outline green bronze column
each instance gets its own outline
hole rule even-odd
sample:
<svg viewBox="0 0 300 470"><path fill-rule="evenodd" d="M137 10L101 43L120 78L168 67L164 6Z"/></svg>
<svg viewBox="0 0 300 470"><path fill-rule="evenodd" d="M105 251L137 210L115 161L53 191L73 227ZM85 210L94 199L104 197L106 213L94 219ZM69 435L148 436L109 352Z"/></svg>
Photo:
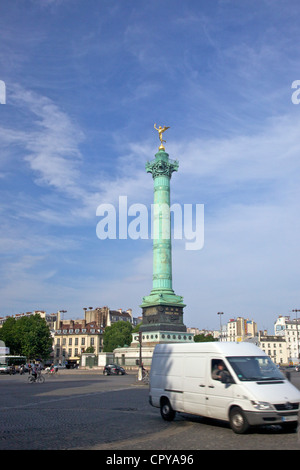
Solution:
<svg viewBox="0 0 300 470"><path fill-rule="evenodd" d="M170 207L170 181L173 172L177 171L179 165L177 161L170 160L163 145L162 134L168 127L161 128L157 129L155 124L155 129L158 130L161 144L154 160L146 163L146 171L152 174L154 185L154 195L153 218L152 234L153 240L153 276L152 289L150 295L143 298L142 306L143 312L143 322L141 327L141 331L186 331L186 327L183 323L183 297L175 295L172 286L172 255L171 232Z"/></svg>
<svg viewBox="0 0 300 470"><path fill-rule="evenodd" d="M172 287L172 258L171 235L170 204L170 180L173 171L177 171L178 167L178 163L169 161L169 156L165 151L161 150L155 156L155 161L146 164L146 171L152 174L154 182L154 197L152 234L153 240L153 283L152 294L163 293L174 294Z"/></svg>

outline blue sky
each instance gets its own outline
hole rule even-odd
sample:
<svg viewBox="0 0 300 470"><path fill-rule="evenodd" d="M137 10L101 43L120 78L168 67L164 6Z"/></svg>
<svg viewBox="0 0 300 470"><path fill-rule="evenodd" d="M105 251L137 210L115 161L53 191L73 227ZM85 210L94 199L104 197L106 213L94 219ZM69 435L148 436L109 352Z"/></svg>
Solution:
<svg viewBox="0 0 300 470"><path fill-rule="evenodd" d="M300 79L299 23L300 5L296 0L184 0L145 1L129 0L2 0L0 6L0 79L6 84L6 104L0 104L0 181L1 215L0 316L41 309L49 313L64 309L68 318L81 318L85 307L132 308L135 316L142 314L139 306L152 287L152 240L99 240L96 235L97 207L105 202L117 205L119 196L127 196L129 204L142 203L150 207L153 197L153 180L145 171L145 161L153 159L160 142L152 124L171 126L165 135L169 157L179 160L179 171L171 176L172 203L205 205L205 242L202 250L194 251L184 250L184 240L173 240L173 287L176 294L183 296L186 304L184 319L185 325L203 328L219 328L218 310L224 312L223 322L241 316L252 319L272 334L277 315L293 315L290 310L299 308L300 225L299 220L300 106L292 103L292 82Z"/></svg>

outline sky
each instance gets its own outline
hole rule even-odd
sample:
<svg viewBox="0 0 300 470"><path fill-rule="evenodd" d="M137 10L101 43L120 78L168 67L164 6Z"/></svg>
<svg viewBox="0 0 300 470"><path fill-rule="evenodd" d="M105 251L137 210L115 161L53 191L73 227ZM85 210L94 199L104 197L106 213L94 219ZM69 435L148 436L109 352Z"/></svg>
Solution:
<svg viewBox="0 0 300 470"><path fill-rule="evenodd" d="M108 306L112 309L133 309L133 316L140 316L142 299L152 290L152 239L98 239L99 207L106 203L118 208L119 197L126 197L129 205L142 204L149 208L153 201L153 179L145 169L146 162L153 160L160 143L153 124L170 127L164 134L166 150L171 158L179 161L179 169L171 177L171 203L204 207L204 243L201 249L187 250L185 240L172 240L173 292L184 297L184 324L189 327L219 329L221 311L223 324L239 316L255 321L259 328L274 334L273 325L280 314L294 316L293 309L299 309L300 229L299 167L300 163L300 108L295 81L300 80L299 20L300 8L298 0L112 0L1 0L0 7L0 144L0 317L39 309L50 313L66 309L65 318L83 318L83 308Z"/></svg>

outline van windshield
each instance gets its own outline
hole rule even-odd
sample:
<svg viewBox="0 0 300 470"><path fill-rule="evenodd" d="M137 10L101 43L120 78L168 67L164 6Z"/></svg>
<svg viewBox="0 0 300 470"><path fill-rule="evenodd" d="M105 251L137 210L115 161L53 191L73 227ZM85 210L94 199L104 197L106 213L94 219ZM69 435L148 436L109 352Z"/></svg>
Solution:
<svg viewBox="0 0 300 470"><path fill-rule="evenodd" d="M228 361L235 372L239 380L244 381L254 381L281 380L285 380L284 376L270 359L269 357L263 356L257 356L245 357L239 356L237 357L227 357Z"/></svg>

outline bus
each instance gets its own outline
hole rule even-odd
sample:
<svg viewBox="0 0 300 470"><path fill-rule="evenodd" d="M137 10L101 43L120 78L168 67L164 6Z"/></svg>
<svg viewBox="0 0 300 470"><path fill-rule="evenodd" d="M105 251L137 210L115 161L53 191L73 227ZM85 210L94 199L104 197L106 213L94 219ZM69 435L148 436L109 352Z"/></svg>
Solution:
<svg viewBox="0 0 300 470"><path fill-rule="evenodd" d="M11 365L15 367L16 371L19 371L19 369L21 365L25 365L28 359L24 356L10 355L0 355L0 373L9 373L11 369Z"/></svg>

